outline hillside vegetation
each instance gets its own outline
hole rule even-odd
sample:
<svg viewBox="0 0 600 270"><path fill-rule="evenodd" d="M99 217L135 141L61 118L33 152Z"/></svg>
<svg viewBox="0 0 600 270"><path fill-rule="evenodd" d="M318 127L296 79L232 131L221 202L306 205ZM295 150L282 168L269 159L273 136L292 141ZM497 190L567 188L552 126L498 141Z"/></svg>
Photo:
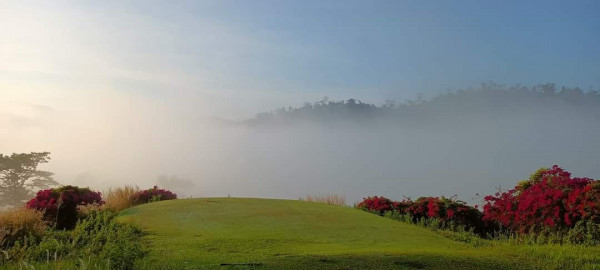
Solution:
<svg viewBox="0 0 600 270"><path fill-rule="evenodd" d="M253 119L246 120L245 124L252 126L284 126L302 123L317 123L327 125L357 123L361 125L383 123L390 125L400 125L406 127L419 127L442 124L447 121L462 123L468 120L472 122L485 121L498 121L505 118L524 117L530 117L539 118L545 115L560 115L565 118L584 118L597 119L600 115L600 92L593 90L585 91L577 87L569 88L565 87L559 88L554 84L549 83L528 87L519 85L508 87L492 83L483 83L480 87L448 92L428 99L421 98L400 102L393 100L386 100L384 104L379 106L354 99L335 101L325 97L320 101L312 103L306 102L302 107L283 107L273 111L259 114Z"/></svg>

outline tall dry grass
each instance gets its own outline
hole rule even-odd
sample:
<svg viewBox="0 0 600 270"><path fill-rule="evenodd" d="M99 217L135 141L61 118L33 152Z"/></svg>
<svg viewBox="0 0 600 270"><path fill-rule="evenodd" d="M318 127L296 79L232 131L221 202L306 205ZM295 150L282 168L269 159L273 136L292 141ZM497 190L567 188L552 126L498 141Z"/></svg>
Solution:
<svg viewBox="0 0 600 270"><path fill-rule="evenodd" d="M317 196L307 195L304 199L305 201L314 202L326 203L326 204L342 206L346 206L346 200L345 196L341 195L342 196L335 194L328 194L324 195L315 195Z"/></svg>
<svg viewBox="0 0 600 270"><path fill-rule="evenodd" d="M42 237L47 228L47 224L43 220L43 214L42 212L22 207L10 210L0 213L0 248L10 247L18 240L22 240L27 237Z"/></svg>
<svg viewBox="0 0 600 270"><path fill-rule="evenodd" d="M137 186L132 186L126 185L126 186L115 188L111 188L104 192L104 202L105 200L104 208L114 212L118 212L131 207L135 206L135 203L133 199L133 195L140 190Z"/></svg>

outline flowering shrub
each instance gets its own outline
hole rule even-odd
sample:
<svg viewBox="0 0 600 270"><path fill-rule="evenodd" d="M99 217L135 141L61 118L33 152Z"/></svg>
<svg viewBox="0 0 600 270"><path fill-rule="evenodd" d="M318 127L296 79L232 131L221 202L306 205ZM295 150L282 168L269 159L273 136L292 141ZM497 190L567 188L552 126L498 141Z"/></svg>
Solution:
<svg viewBox="0 0 600 270"><path fill-rule="evenodd" d="M375 196L371 197L363 198L363 201L359 203L356 207L362 210L378 214L379 215L383 215L385 212L393 210L394 206L393 202L389 199L382 196Z"/></svg>
<svg viewBox="0 0 600 270"><path fill-rule="evenodd" d="M406 209L406 213L410 215L415 222L423 218L437 218L440 214L440 203L439 198L435 197L420 197L415 201Z"/></svg>
<svg viewBox="0 0 600 270"><path fill-rule="evenodd" d="M413 204L414 203L410 200L405 199L402 201L393 201L392 204L392 209L398 213L403 214L407 213L408 208L412 206Z"/></svg>
<svg viewBox="0 0 600 270"><path fill-rule="evenodd" d="M58 229L73 229L77 221L77 207L92 204L102 204L101 193L92 191L88 188L81 188L74 186L63 186L63 187L39 191L35 197L26 203L26 207L30 209L34 209L44 212L44 220L45 220L52 224L55 224Z"/></svg>
<svg viewBox="0 0 600 270"><path fill-rule="evenodd" d="M440 198L436 197L422 197L414 201L409 200L397 201L391 201L389 198L375 196L373 197L368 197L358 204L357 208L384 216L388 212L394 211L397 214L404 215L408 215L413 223L417 223L423 219L438 219L440 227L447 227L451 224L461 226L467 229L472 229L479 234L485 231L482 220L481 222L482 213L474 207L467 206L465 202L450 199L444 197Z"/></svg>
<svg viewBox="0 0 600 270"><path fill-rule="evenodd" d="M591 245L600 245L600 181L587 178L572 178L570 173L555 165L551 169L542 168L531 175L529 179L521 182L513 189L484 197L485 203L482 214L476 207L467 206L465 202L443 197L421 197L415 201L405 200L400 202L392 201L384 197L368 197L358 204L357 208L403 221L424 224L438 228L448 228L452 229L463 228L471 231L481 236L491 236L497 233L515 233L520 236L530 233L535 241L547 243L552 242Z"/></svg>
<svg viewBox="0 0 600 270"><path fill-rule="evenodd" d="M531 175L529 179L520 183L513 189L485 197L483 221L497 224L503 228L520 234L529 233L539 233L543 231L563 231L574 227L576 223L591 221L595 223L600 222L600 182L587 178L572 178L570 173L555 165L550 169L541 169Z"/></svg>
<svg viewBox="0 0 600 270"><path fill-rule="evenodd" d="M443 228L451 225L464 227L466 229L472 229L478 233L483 233L485 230L483 222L481 221L482 213L474 207L468 206L465 202L443 197L421 197L415 201L406 209L406 213L410 215L413 222L418 222L422 219L436 219L440 221L439 226Z"/></svg>
<svg viewBox="0 0 600 270"><path fill-rule="evenodd" d="M167 200L177 199L177 195L169 190L163 189L159 189L156 185L152 188L147 190L142 190L137 192L133 195L133 199L134 204L141 204L158 201Z"/></svg>

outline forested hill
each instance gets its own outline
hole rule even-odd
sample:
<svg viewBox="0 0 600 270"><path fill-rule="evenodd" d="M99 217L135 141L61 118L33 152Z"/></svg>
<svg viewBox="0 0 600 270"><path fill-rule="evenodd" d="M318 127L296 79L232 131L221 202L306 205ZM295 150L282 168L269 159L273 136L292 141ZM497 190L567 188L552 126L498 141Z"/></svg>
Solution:
<svg viewBox="0 0 600 270"><path fill-rule="evenodd" d="M399 102L388 100L381 106L365 103L355 99L350 99L342 101L334 101L326 99L313 103L305 103L303 107L295 108L290 107L278 109L272 112L258 114L255 118L243 122L251 126L268 126L291 125L302 123L312 123L328 125L343 124L369 124L380 123L391 124L424 125L440 123L451 124L455 121L467 121L503 119L507 117L543 117L546 121L553 117L572 118L600 119L600 92L591 90L585 91L579 88L558 88L553 84L545 84L532 87L517 86L511 87L504 87L493 84L482 84L481 87L451 92L426 100Z"/></svg>

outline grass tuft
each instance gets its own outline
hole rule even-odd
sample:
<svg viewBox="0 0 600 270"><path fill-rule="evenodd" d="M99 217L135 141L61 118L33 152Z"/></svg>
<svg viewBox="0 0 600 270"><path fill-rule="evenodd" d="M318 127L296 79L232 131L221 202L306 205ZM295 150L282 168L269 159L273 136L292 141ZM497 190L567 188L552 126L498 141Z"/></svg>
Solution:
<svg viewBox="0 0 600 270"><path fill-rule="evenodd" d="M12 246L17 241L22 240L27 237L41 237L47 229L47 225L43 220L43 213L38 211L22 207L10 210L0 213L0 247L4 248Z"/></svg>
<svg viewBox="0 0 600 270"><path fill-rule="evenodd" d="M128 208L135 206L135 201L133 195L140 190L137 186L132 186L126 185L126 186L115 188L111 188L104 192L104 199L105 203L104 208L116 213Z"/></svg>
<svg viewBox="0 0 600 270"><path fill-rule="evenodd" d="M346 206L346 200L345 196L341 195L342 196L335 194L327 194L325 195L315 195L317 196L308 195L304 198L303 199L304 201L313 202L317 202L329 204L331 205Z"/></svg>

